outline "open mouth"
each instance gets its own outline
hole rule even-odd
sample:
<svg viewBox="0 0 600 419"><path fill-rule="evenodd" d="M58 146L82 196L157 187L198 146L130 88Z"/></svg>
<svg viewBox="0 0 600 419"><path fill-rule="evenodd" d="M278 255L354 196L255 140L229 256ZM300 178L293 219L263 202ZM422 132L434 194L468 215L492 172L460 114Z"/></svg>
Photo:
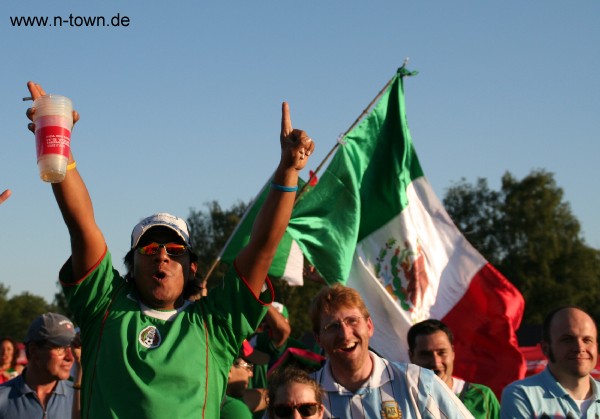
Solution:
<svg viewBox="0 0 600 419"><path fill-rule="evenodd" d="M339 348L337 349L343 352L350 353L354 351L357 347L359 345L355 342L347 344L344 346L337 347Z"/></svg>
<svg viewBox="0 0 600 419"><path fill-rule="evenodd" d="M162 282L166 277L167 276L165 272L161 271L156 271L152 277L152 278L157 281Z"/></svg>

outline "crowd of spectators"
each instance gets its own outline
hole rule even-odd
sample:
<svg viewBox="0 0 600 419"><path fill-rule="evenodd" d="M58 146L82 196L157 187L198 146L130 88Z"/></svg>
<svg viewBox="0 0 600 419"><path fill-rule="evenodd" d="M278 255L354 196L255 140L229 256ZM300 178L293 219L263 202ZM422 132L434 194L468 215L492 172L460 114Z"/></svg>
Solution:
<svg viewBox="0 0 600 419"><path fill-rule="evenodd" d="M290 218L299 176L315 146L304 131L293 129L288 104L282 104L280 160L273 175L270 192L255 222L250 240L220 284L207 291L206 283L196 278L197 264L188 226L183 219L166 213L153 214L134 226L125 263L128 271L123 277L115 270L101 230L94 220L92 201L70 153L67 177L52 188L71 238L71 256L58 274L74 319L55 313L45 313L32 321L23 342L27 365L18 364L20 344L7 336L0 341L0 418L165 418L169 417L238 418L443 418L585 418L600 417L600 386L590 374L597 362L597 326L589 314L577 307L554 308L544 320L541 347L549 363L543 372L507 385L499 401L485 383L470 383L452 374L455 355L453 332L442 322L433 318L412 326L407 335L410 363L393 362L380 356L368 345L376 327L363 299L356 290L339 284L323 287L310 304L309 314L318 352L291 337L287 308L276 301L267 272ZM40 85L27 84L33 100L45 94ZM0 193L0 204L10 197L10 189ZM26 112L33 121L34 107ZM74 111L73 119L76 123L80 116Z"/></svg>

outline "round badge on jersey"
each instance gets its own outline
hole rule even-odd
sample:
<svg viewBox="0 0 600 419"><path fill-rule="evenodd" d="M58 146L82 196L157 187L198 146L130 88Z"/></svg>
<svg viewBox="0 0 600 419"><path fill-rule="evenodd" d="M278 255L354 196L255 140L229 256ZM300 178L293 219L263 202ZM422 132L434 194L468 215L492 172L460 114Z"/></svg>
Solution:
<svg viewBox="0 0 600 419"><path fill-rule="evenodd" d="M397 402L392 400L390 401L382 401L382 407L381 414L383 418L388 419L402 419L402 413Z"/></svg>
<svg viewBox="0 0 600 419"><path fill-rule="evenodd" d="M159 347L162 341L160 333L158 329L154 326L148 326L141 331L138 337L139 342L145 347L151 349Z"/></svg>

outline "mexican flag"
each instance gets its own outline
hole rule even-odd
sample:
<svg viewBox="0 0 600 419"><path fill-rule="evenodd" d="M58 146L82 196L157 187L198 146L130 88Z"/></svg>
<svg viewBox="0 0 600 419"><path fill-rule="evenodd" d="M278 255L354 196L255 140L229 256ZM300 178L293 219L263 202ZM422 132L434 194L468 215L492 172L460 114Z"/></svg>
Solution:
<svg viewBox="0 0 600 419"><path fill-rule="evenodd" d="M276 254L269 270L269 277L278 278L286 281L290 285L295 286L299 286L303 285L304 257L297 242L293 240L290 234L286 232L279 245ZM271 180L270 178L263 187L257 196L249 205L242 218L229 238L218 258L221 261L229 265L232 265L237 255L249 241L254 221L268 194L270 186ZM299 187L303 186L306 182L299 178Z"/></svg>
<svg viewBox="0 0 600 419"><path fill-rule="evenodd" d="M412 324L430 318L440 319L453 330L455 337L455 374L465 380L488 385L499 395L505 385L524 376L525 364L514 333L521 321L524 301L518 290L480 255L466 240L451 220L424 175L411 139L406 119L403 86L403 77L411 74L402 67L370 113L341 140L339 148L317 184L300 198L294 209L287 232L297 244L306 258L329 284L340 282L357 289L363 297L372 316L376 330L370 346L389 360L408 361L407 331Z"/></svg>

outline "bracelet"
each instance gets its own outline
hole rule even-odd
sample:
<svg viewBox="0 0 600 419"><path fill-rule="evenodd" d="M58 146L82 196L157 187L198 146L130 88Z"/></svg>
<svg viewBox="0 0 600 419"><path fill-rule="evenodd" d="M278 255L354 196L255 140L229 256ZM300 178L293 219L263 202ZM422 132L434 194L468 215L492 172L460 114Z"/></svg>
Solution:
<svg viewBox="0 0 600 419"><path fill-rule="evenodd" d="M81 388L81 383L74 383L72 386L73 389L76 390L80 390Z"/></svg>
<svg viewBox="0 0 600 419"><path fill-rule="evenodd" d="M298 190L298 186L285 186L274 183L271 183L271 188L272 188L279 191L286 192L295 192Z"/></svg>
<svg viewBox="0 0 600 419"><path fill-rule="evenodd" d="M67 165L66 169L67 171L76 168L76 161L73 161L73 162Z"/></svg>

